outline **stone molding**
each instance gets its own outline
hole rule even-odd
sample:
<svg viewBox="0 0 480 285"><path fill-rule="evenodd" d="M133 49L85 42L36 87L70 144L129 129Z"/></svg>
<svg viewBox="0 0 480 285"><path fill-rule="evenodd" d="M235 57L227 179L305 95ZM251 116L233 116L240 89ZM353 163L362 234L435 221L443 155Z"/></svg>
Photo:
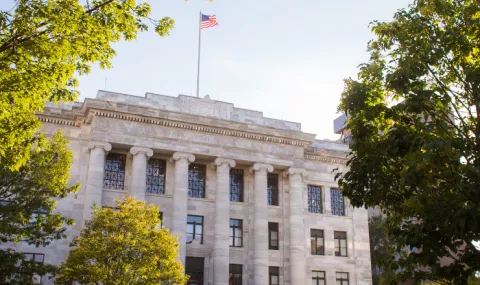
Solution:
<svg viewBox="0 0 480 285"><path fill-rule="evenodd" d="M144 153L147 157L151 157L153 154L153 150L149 148L143 147L135 146L130 149L130 153L133 155L137 155L139 153Z"/></svg>
<svg viewBox="0 0 480 285"><path fill-rule="evenodd" d="M88 147L89 150L96 148L102 148L107 152L111 150L112 149L112 145L110 143L106 142L89 142Z"/></svg>
<svg viewBox="0 0 480 285"><path fill-rule="evenodd" d="M258 171L262 169L266 169L267 172L272 172L274 169L272 165L270 164L259 163L255 163L249 168L249 172L252 173L255 171Z"/></svg>
<svg viewBox="0 0 480 285"><path fill-rule="evenodd" d="M261 135L232 130L224 129L217 127L199 125L154 118L147 118L134 115L130 115L103 111L95 111L92 112L94 116L104 117L143 123L158 125L168 127L190 130L221 135L237 137L260 141L284 144L292 145L306 148L312 143L290 139L278 138L265 135Z"/></svg>
<svg viewBox="0 0 480 285"><path fill-rule="evenodd" d="M322 156L310 155L306 155L305 154L304 159L308 160L312 160L324 162L331 163L342 164L346 164L347 162L347 160L338 158L338 159L330 157Z"/></svg>
<svg viewBox="0 0 480 285"><path fill-rule="evenodd" d="M220 166L225 163L226 164L230 167L228 168L234 168L236 166L236 162L232 159L220 158L216 158L214 162L209 165L214 169L216 169L217 166Z"/></svg>
<svg viewBox="0 0 480 285"><path fill-rule="evenodd" d="M195 161L195 157L193 154L180 152L175 152L171 158L170 157L170 161L171 163L175 163L175 161L177 161L181 159L186 159L187 161L187 162L191 163Z"/></svg>
<svg viewBox="0 0 480 285"><path fill-rule="evenodd" d="M298 168L291 167L289 168L283 172L284 177L288 177L290 175L300 174L301 176L306 177L307 177L307 170L304 168Z"/></svg>
<svg viewBox="0 0 480 285"><path fill-rule="evenodd" d="M71 120L57 118L49 117L38 116L39 121L46 123L58 124L60 125L75 126L77 125L75 121Z"/></svg>

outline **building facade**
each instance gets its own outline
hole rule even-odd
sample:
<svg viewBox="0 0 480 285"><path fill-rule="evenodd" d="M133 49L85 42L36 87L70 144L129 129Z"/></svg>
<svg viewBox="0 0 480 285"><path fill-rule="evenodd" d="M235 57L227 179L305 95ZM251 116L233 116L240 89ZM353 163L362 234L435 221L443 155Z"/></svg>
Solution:
<svg viewBox="0 0 480 285"><path fill-rule="evenodd" d="M69 239L56 241L48 248L34 248L20 244L16 245L17 250L36 255L45 262L59 264L67 257L69 240L80 232L85 220L91 219L91 207L93 203L107 207L115 207L114 200L130 196L160 206L163 226L179 237L180 246L179 259L184 263L186 272L191 276L190 284L206 284L225 285L234 284L271 285L336 284L371 284L371 274L367 210L350 207L348 200L344 198L334 178L333 169L345 170L348 145L329 141L315 140L315 135L302 132L300 124L267 118L260 112L237 108L229 103L181 95L173 97L148 93L143 97L100 91L96 97L69 104L49 105L39 117L43 124L42 130L50 135L61 129L70 140L74 158L71 173L71 182L83 185L78 193L58 202L58 211L76 220L76 224L68 229Z"/></svg>

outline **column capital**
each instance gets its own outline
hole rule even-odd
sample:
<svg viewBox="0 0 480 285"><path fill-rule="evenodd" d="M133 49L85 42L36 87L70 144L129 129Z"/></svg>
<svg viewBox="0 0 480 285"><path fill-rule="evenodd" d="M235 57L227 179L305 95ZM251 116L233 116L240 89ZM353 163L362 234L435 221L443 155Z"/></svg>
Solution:
<svg viewBox="0 0 480 285"><path fill-rule="evenodd" d="M88 147L89 150L96 148L102 148L106 151L108 152L109 151L112 149L112 145L110 143L106 142L89 142Z"/></svg>
<svg viewBox="0 0 480 285"><path fill-rule="evenodd" d="M224 164L228 165L229 168L232 168L236 166L236 162L232 159L220 158L216 158L214 162L210 164L213 169L214 169L218 166L222 166L220 165Z"/></svg>
<svg viewBox="0 0 480 285"><path fill-rule="evenodd" d="M249 172L252 173L255 171L260 171L258 170L264 169L268 172L272 172L274 168L273 167L271 164L257 163L255 163L249 168Z"/></svg>
<svg viewBox="0 0 480 285"><path fill-rule="evenodd" d="M307 176L307 172L305 168L297 168L291 167L284 171L283 173L284 177L288 177L289 175L293 175L300 174L301 176L306 177Z"/></svg>
<svg viewBox="0 0 480 285"><path fill-rule="evenodd" d="M170 157L170 162L174 163L176 161L183 159L185 159L190 163L195 161L195 156L192 154L180 152L175 152L171 158Z"/></svg>
<svg viewBox="0 0 480 285"><path fill-rule="evenodd" d="M130 153L133 155L136 155L140 153L144 153L147 157L151 157L153 154L153 150L149 148L143 147L135 146L130 149Z"/></svg>

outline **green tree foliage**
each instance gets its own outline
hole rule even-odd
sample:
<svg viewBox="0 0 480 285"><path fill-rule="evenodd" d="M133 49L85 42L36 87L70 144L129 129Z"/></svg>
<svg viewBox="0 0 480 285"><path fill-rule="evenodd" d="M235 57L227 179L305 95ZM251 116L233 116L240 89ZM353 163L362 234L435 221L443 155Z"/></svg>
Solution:
<svg viewBox="0 0 480 285"><path fill-rule="evenodd" d="M159 208L151 205L146 205L144 201L137 201L133 198L127 198L123 201L117 201L118 210L107 208L101 209L94 207L92 220L87 222L79 237L72 242L73 247L56 280L56 284L71 284L74 280L84 284L102 284L106 285L129 284L165 284L178 285L186 283L186 278L183 273L183 266L177 259L177 253L179 246L177 241L166 228L159 229Z"/></svg>
<svg viewBox="0 0 480 285"><path fill-rule="evenodd" d="M0 165L16 170L29 159L30 150L38 138L34 135L40 125L35 113L43 110L45 101L71 101L78 97L76 76L89 73L91 64L97 63L102 68L111 68L111 60L115 54L112 44L123 39L129 41L135 39L138 32L147 30L149 25L154 27L155 31L162 36L168 35L174 24L173 19L166 17L158 21L150 19L150 6L146 3L138 3L134 0L16 0L13 9L0 11Z"/></svg>
<svg viewBox="0 0 480 285"><path fill-rule="evenodd" d="M395 280L394 272L391 271L391 264L395 259L394 244L393 239L395 238L387 236L382 216L378 215L374 215L369 220L370 251L371 260L373 285L387 284L393 280Z"/></svg>
<svg viewBox="0 0 480 285"><path fill-rule="evenodd" d="M370 61L362 65L357 80L347 79L339 108L348 114L347 127L351 131L353 138L348 172L338 175L340 185L354 206L380 206L387 215L385 222L388 235L395 237L395 251L399 256L391 266L392 271L397 272L400 279L412 278L416 280L427 279L442 283L465 284L472 272L480 270L480 252L471 242L480 239L480 5L477 0L416 0L409 7L398 11L391 22L373 22L373 28L376 38L369 43ZM439 257L448 257L448 266L440 266ZM404 250L412 250L410 254L400 255Z"/></svg>
<svg viewBox="0 0 480 285"><path fill-rule="evenodd" d="M27 163L14 172L7 168L0 168L0 242L4 243L9 242L17 243L21 241L36 246L45 246L55 239L65 238L65 226L73 224L73 220L54 212L57 199L62 198L78 190L79 185L68 186L68 181L70 177L69 172L72 161L72 153L67 149L68 141L58 132L48 141L42 136L38 137L36 151L32 152ZM37 273L43 275L54 270L51 266L24 261L24 254L11 250L0 250L0 283L4 283L8 280L10 284L30 284L26 281L31 279L31 274Z"/></svg>

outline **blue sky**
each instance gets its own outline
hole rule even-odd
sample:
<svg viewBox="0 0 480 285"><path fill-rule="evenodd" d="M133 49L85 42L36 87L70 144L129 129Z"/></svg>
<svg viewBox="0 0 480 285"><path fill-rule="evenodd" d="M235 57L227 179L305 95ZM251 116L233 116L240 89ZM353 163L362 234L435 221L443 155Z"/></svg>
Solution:
<svg viewBox="0 0 480 285"><path fill-rule="evenodd" d="M212 99L230 102L238 107L262 111L268 117L300 122L304 131L317 134L317 138L338 138L333 132L333 120L337 117L336 110L339 97L343 89L343 78L356 77L358 64L367 61L366 44L373 37L368 24L373 20L387 21L392 19L394 12L410 4L413 0L301 0L297 1L277 0L216 0L212 2L205 0L150 0L154 19L169 16L175 19L176 25L170 36L163 39L152 31L141 33L136 41L115 44L117 55L110 70L102 70L95 67L90 74L80 79L81 101L86 97L94 97L99 89L105 89L105 79L107 79L106 90L142 96L147 92L176 96L182 94L195 96L199 13L200 8L206 14L216 14L220 26L202 30L202 55L200 97L209 94Z"/></svg>

